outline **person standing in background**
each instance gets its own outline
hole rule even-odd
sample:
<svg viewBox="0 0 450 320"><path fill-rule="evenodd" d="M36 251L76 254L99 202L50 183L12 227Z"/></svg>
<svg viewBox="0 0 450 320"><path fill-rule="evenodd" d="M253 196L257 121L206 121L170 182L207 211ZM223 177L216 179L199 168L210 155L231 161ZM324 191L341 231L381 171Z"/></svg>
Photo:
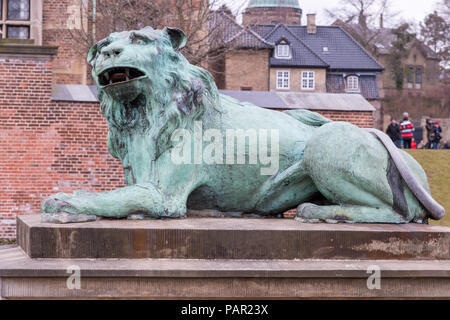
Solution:
<svg viewBox="0 0 450 320"><path fill-rule="evenodd" d="M433 123L431 120L431 118L427 118L426 120L426 124L427 138L427 142L425 146L426 149L431 149L432 141L431 134L432 136L433 130Z"/></svg>
<svg viewBox="0 0 450 320"><path fill-rule="evenodd" d="M401 140L400 127L398 123L394 117L391 120L391 122L386 131L387 134L398 148L401 148Z"/></svg>
<svg viewBox="0 0 450 320"><path fill-rule="evenodd" d="M438 147L439 143L442 138L440 134L442 131L442 129L439 124L439 121L435 121L434 123L433 132L432 137L433 135L432 145L432 149L438 149Z"/></svg>
<svg viewBox="0 0 450 320"><path fill-rule="evenodd" d="M410 149L411 147L411 141L413 137L414 127L414 126L409 119L409 115L406 111L404 114L403 112L403 120L400 125L401 138L402 138L404 144L404 148L406 149Z"/></svg>

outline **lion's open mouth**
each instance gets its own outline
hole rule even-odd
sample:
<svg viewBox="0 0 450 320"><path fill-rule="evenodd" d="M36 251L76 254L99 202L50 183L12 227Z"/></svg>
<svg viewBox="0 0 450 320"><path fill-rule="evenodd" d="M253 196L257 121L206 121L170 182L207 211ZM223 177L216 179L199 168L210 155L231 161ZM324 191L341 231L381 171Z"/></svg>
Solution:
<svg viewBox="0 0 450 320"><path fill-rule="evenodd" d="M117 85L115 84L125 83L136 79L145 76L143 72L135 68L129 67L113 67L115 68L110 68L102 72L98 77L99 78L99 82L102 86Z"/></svg>

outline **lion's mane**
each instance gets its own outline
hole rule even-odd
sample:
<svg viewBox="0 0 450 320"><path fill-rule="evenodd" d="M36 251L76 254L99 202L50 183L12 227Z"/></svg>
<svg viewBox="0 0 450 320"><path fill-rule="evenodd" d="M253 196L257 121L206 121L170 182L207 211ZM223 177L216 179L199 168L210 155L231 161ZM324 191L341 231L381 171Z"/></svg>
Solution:
<svg viewBox="0 0 450 320"><path fill-rule="evenodd" d="M174 130L180 128L192 130L195 120L211 118L212 112L220 112L220 99L218 91L213 79L209 72L199 67L190 64L182 54L171 48L170 40L166 38L161 38L157 48L159 53L155 60L144 64L148 68L152 68L148 72L159 77L158 81L152 81L152 85L133 101L124 104L115 100L100 89L98 95L100 103L100 111L104 115L109 126L108 139L108 149L113 156L122 160L127 152L126 147L121 141L120 137L127 134L145 133L149 138L149 147L154 148L153 160L157 159L162 153L171 147L170 137Z"/></svg>

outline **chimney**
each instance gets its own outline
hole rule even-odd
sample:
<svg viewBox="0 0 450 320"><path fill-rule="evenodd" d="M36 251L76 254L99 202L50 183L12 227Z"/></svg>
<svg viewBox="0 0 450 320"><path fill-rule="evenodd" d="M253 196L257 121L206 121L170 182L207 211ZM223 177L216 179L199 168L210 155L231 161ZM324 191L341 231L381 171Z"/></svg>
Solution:
<svg viewBox="0 0 450 320"><path fill-rule="evenodd" d="M316 34L317 29L316 26L316 20L315 22L316 15L314 14L307 14L307 33L310 34Z"/></svg>
<svg viewBox="0 0 450 320"><path fill-rule="evenodd" d="M383 14L381 14L380 17L380 29L383 29Z"/></svg>

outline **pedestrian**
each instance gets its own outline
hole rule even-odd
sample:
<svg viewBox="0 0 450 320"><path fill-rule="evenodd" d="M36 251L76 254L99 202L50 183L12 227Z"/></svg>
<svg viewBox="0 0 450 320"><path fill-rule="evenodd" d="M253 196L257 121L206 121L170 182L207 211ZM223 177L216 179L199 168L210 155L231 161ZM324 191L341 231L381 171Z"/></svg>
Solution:
<svg viewBox="0 0 450 320"><path fill-rule="evenodd" d="M444 141L443 149L450 149L450 145L448 141Z"/></svg>
<svg viewBox="0 0 450 320"><path fill-rule="evenodd" d="M413 137L414 127L414 126L409 119L409 115L406 111L404 114L403 112L403 120L400 125L401 138L402 138L404 145L403 147L406 149L410 149L411 147L411 141Z"/></svg>
<svg viewBox="0 0 450 320"><path fill-rule="evenodd" d="M427 138L427 142L425 146L426 149L431 149L432 141L431 137L433 130L433 123L431 119L431 118L428 117L426 120L426 124Z"/></svg>
<svg viewBox="0 0 450 320"><path fill-rule="evenodd" d="M394 117L392 117L391 120L391 122L386 131L387 135L389 136L395 145L399 148L401 148L401 140L400 127L398 123Z"/></svg>
<svg viewBox="0 0 450 320"><path fill-rule="evenodd" d="M442 138L441 134L440 134L442 131L442 129L439 124L439 121L435 121L434 123L432 137L432 149L438 149L438 147L439 143Z"/></svg>
<svg viewBox="0 0 450 320"><path fill-rule="evenodd" d="M419 143L418 145L417 143L417 149L424 149L425 147L425 145L422 139Z"/></svg>

